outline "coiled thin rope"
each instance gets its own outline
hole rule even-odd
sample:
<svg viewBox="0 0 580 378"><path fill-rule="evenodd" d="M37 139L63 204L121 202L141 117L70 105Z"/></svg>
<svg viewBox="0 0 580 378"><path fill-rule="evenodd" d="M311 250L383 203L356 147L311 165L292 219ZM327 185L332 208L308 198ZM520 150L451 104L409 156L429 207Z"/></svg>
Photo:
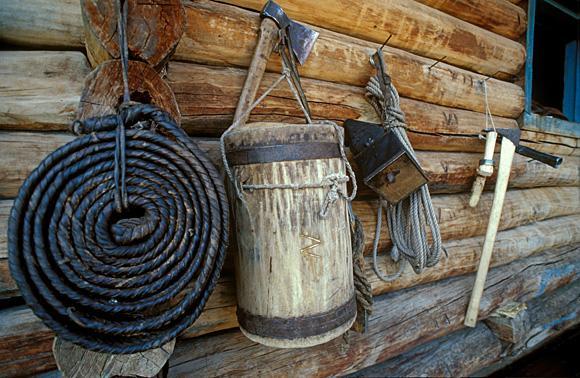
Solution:
<svg viewBox="0 0 580 378"><path fill-rule="evenodd" d="M223 183L215 167L167 113L151 105L135 105L115 115L75 122L74 131L83 135L52 153L32 172L21 187L10 216L8 245L10 269L27 303L42 320L62 338L92 350L111 353L134 353L161 346L189 327L200 314L219 277L228 241L228 203ZM118 122L126 124L126 186L128 207L119 214L115 202L115 179L114 174Z"/></svg>
<svg viewBox="0 0 580 378"><path fill-rule="evenodd" d="M423 185L420 189L414 192L407 198L394 205L381 200L379 201L375 239L373 247L373 268L378 277L385 281L391 281L399 277L404 267L403 264L399 264L399 271L391 275L386 275L381 272L377 265L378 242L380 234L382 219L382 207L386 207L387 215L387 221L393 246L390 253L393 261L398 262L401 257L409 263L417 274L421 273L424 268L436 265L440 259L441 251L441 239L439 227L427 185ZM401 110L399 96L397 90L389 79L386 87L388 92L386 97L381 88L379 75L371 77L366 87L368 100L383 121L383 126L398 136L408 154L415 157L415 153L405 131L407 127L404 114ZM433 242L429 243L427 231L428 226Z"/></svg>

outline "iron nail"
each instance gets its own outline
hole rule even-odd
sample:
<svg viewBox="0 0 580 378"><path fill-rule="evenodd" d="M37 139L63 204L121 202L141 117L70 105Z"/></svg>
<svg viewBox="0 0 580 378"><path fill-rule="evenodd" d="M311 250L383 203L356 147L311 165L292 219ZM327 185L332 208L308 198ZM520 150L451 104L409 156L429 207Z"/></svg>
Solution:
<svg viewBox="0 0 580 378"><path fill-rule="evenodd" d="M448 57L446 56L443 57L439 59L434 63L430 66L429 66L428 70L430 70L435 66L446 59Z"/></svg>

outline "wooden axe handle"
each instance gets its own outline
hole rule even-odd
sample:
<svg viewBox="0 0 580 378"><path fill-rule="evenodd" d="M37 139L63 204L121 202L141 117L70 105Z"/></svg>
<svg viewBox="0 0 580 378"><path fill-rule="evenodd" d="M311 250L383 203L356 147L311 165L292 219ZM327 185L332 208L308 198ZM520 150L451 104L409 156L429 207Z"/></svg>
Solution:
<svg viewBox="0 0 580 378"><path fill-rule="evenodd" d="M255 50L241 94L239 99L234 117L234 121L239 120L239 126L243 126L247 121L250 114L244 114L253 102L255 98L264 74L268 60L272 52L278 41L279 36L278 32L279 30L277 24L271 19L266 17L262 19L260 30L259 40Z"/></svg>
<svg viewBox="0 0 580 378"><path fill-rule="evenodd" d="M511 167L516 146L507 138L502 138L498 174L494 193L494 197L490 215L481 257L474 285L464 323L466 326L475 327L477 321L481 299L483 292L498 228L508 183Z"/></svg>

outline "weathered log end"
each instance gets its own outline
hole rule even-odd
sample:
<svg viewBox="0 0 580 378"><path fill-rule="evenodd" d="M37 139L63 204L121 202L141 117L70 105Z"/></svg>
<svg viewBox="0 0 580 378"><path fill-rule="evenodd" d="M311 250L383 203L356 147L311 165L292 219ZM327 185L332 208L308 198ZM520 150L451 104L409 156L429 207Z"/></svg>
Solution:
<svg viewBox="0 0 580 378"><path fill-rule="evenodd" d="M524 303L511 302L498 309L491 314L489 318L485 320L486 325L492 330L498 339L511 344L516 344L529 332L530 324L529 315L527 311L527 307Z"/></svg>
<svg viewBox="0 0 580 378"><path fill-rule="evenodd" d="M112 377L116 376L131 377L152 377L158 374L162 369L172 354L175 346L175 339L158 348L152 349L144 352L132 354L116 354L102 353L89 350L70 342L64 340L56 336L53 345L53 353L58 368L62 375L67 378L102 377Z"/></svg>
<svg viewBox="0 0 580 378"><path fill-rule="evenodd" d="M77 119L83 119L115 113L123 100L123 89L122 70L120 61L108 61L100 65L87 76L77 112ZM130 93L132 101L149 104L153 104L166 111L179 123L181 118L178 106L174 95L170 88L153 68L145 63L130 60L128 68Z"/></svg>
<svg viewBox="0 0 580 378"><path fill-rule="evenodd" d="M128 4L127 37L129 53L132 58L146 62L160 69L173 53L184 31L185 23L185 10L180 0L150 0L145 4L136 0L129 0ZM119 49L117 29L117 13L114 0L82 0L81 4L85 33L87 53L93 68L108 60L119 58Z"/></svg>

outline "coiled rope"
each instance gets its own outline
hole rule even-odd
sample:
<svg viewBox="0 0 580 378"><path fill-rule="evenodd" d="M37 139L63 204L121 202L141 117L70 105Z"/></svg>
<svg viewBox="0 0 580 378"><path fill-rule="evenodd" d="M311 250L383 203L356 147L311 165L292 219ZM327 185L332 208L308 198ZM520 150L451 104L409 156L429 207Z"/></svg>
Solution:
<svg viewBox="0 0 580 378"><path fill-rule="evenodd" d="M388 276L381 272L377 264L378 242L380 237L382 218L382 208L385 207L387 212L387 222L393 246L390 255L394 262L399 262L401 257L409 263L417 274L421 273L424 268L436 265L440 259L441 251L441 239L439 227L427 185L423 185L420 189L414 192L407 198L394 205L380 199L378 208L377 223L373 248L373 268L378 277L384 281L391 281L399 277L405 265L401 263L397 272ZM366 97L383 121L383 126L397 135L409 155L416 156L405 130L407 128L404 114L401 110L398 92L388 77L386 82L387 94L381 90L380 76L376 75L371 78L366 87ZM430 231L432 241L430 244L427 232L427 226ZM381 49L377 53L382 54Z"/></svg>
<svg viewBox="0 0 580 378"><path fill-rule="evenodd" d="M229 216L226 192L219 174L207 157L167 113L151 105L122 106L119 114L74 122L73 131L81 136L48 155L25 181L18 194L10 216L8 238L10 270L26 302L37 316L60 337L88 349L110 353L134 353L158 347L174 338L198 318L219 277L227 246Z"/></svg>
<svg viewBox="0 0 580 378"><path fill-rule="evenodd" d="M32 172L21 188L11 213L8 239L10 269L27 303L42 320L62 338L92 350L113 353L134 353L161 346L191 325L200 314L217 281L223 263L228 237L228 205L225 191L218 173L206 156L172 120L168 114L150 105L136 105L115 115L75 122L75 130L83 135L52 153ZM126 185L128 208L119 213L115 201L115 182L114 175L117 125L120 118L126 126Z"/></svg>

